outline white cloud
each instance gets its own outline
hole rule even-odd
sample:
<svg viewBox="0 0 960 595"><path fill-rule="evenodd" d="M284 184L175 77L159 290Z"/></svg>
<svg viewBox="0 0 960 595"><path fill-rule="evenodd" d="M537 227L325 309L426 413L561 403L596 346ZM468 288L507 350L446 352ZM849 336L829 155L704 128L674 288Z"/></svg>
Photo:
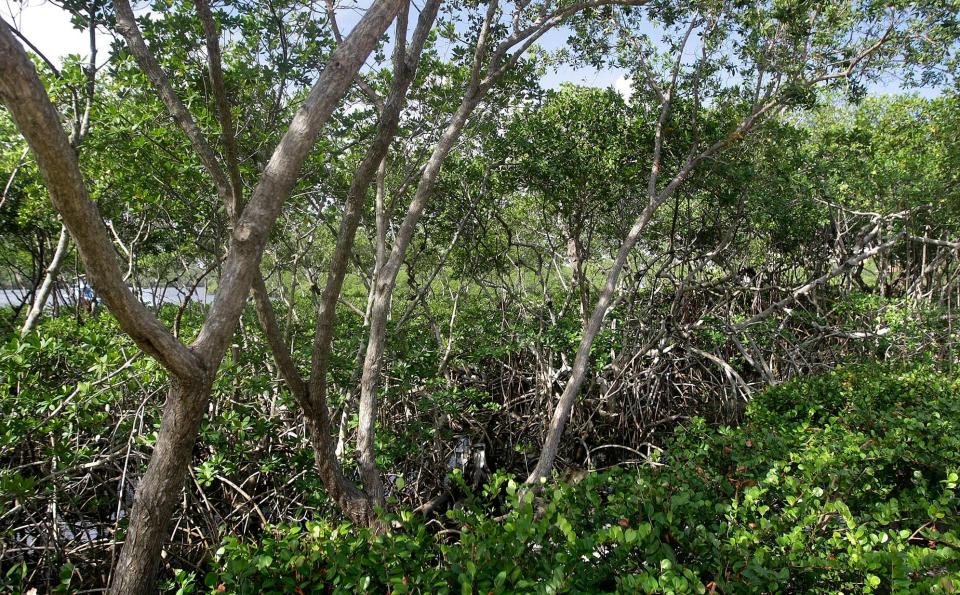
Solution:
<svg viewBox="0 0 960 595"><path fill-rule="evenodd" d="M45 0L27 0L21 1L5 0L0 3L0 18L17 29L49 59L56 64L61 64L67 54L77 54L84 57L89 56L89 37L87 31L74 28L68 12ZM101 27L97 34L98 64L106 59L112 36Z"/></svg>
<svg viewBox="0 0 960 595"><path fill-rule="evenodd" d="M624 75L622 74L613 82L613 87L625 100L629 102L634 92L632 81Z"/></svg>

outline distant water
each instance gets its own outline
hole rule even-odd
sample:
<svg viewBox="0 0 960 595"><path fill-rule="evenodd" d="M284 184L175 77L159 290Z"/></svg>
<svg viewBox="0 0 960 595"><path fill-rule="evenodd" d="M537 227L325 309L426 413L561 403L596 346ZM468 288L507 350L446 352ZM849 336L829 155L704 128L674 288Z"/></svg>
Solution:
<svg viewBox="0 0 960 595"><path fill-rule="evenodd" d="M157 288L143 288L135 293L144 304L155 308L163 304L169 304L182 305L188 293L188 288L172 286ZM18 306L29 292L25 289L0 289L0 307ZM76 289L61 289L57 289L57 302L62 305L72 305L76 303ZM191 298L191 302L208 304L212 303L215 294L202 287L198 287ZM52 294L47 302L47 309L51 308L54 302L54 298Z"/></svg>

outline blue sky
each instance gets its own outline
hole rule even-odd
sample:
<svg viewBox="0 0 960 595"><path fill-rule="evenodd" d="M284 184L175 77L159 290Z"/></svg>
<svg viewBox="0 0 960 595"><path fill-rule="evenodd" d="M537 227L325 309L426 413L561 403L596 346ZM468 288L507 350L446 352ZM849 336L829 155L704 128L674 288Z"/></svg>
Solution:
<svg viewBox="0 0 960 595"><path fill-rule="evenodd" d="M45 54L55 62L72 53L83 55L88 53L88 42L86 33L74 28L65 12L44 0L28 0L22 3L17 0L0 0L0 18L12 23ZM613 86L620 79L619 87L623 88L622 72L610 69L598 71L591 68L577 69L565 64L556 72L550 72L542 79L545 85L554 88L565 82L604 87ZM546 34L539 44L550 50L564 46L569 33L566 29L557 29ZM347 32L357 20L357 11L345 10L340 13L340 26ZM104 48L108 47L113 38L104 32L98 36L98 45Z"/></svg>
<svg viewBox="0 0 960 595"><path fill-rule="evenodd" d="M0 17L16 26L53 61L59 62L62 57L71 53L87 55L87 34L72 27L66 12L44 0L0 0ZM624 71L612 69L575 68L569 65L562 65L556 71L547 73L542 80L545 86L555 88L565 82L600 87L613 87L623 93L629 93L629 83L624 76ZM554 50L564 46L571 32L565 28L559 28L547 33L541 38L540 45L548 50ZM903 92L898 81L890 80L870 88L871 94L894 93ZM341 26L347 32L359 18L358 9L345 9L339 13ZM108 33L104 32L99 35L99 45L104 48L108 47L112 39ZM925 96L939 95L939 90L930 88L914 91ZM361 4L369 0L358 0Z"/></svg>

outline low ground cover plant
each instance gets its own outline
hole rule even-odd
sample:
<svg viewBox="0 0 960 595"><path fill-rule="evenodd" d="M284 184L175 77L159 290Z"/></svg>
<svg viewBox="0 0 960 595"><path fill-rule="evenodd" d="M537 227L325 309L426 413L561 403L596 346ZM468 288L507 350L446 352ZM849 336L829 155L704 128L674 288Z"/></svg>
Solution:
<svg viewBox="0 0 960 595"><path fill-rule="evenodd" d="M258 541L228 537L218 549L206 575L181 574L179 592L286 593L334 592L443 593L551 593L564 592L733 593L746 592L823 593L956 592L960 587L960 384L956 377L926 368L893 368L873 365L840 369L769 389L750 403L745 423L738 427L711 427L697 418L680 427L659 458L646 465L587 474L581 481L548 483L537 493L522 489L514 478L499 473L480 493L469 494L438 523L426 523L407 511L392 518L394 529L384 534L329 521L270 527Z"/></svg>

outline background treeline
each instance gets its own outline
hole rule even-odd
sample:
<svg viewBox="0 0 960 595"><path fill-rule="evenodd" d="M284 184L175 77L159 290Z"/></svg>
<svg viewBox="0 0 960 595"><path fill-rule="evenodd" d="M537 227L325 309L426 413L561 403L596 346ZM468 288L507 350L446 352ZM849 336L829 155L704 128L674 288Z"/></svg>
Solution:
<svg viewBox="0 0 960 595"><path fill-rule="evenodd" d="M79 27L115 32L116 44L56 63L31 57L64 126L83 189L103 225L74 225L75 203L36 148L36 135L12 85L0 90L8 111L0 112L0 287L11 290L0 318L0 589L149 591L157 560L163 589L253 592L521 592L954 591L960 587L958 321L960 297L960 99L951 88L956 10L949 2L903 7L869 3L652 3L644 6L404 3L380 0L363 17L391 4L395 29L339 31L332 4L162 2L162 13L125 19L124 2L66 2ZM313 108L306 90L365 32L373 49L365 66L351 75L285 188L270 186L288 121ZM548 90L537 82L546 69L565 63L622 68L631 75L633 94L570 85ZM552 52L525 43L562 22L569 44ZM135 312L123 292L155 296L166 288L182 296ZM895 76L932 96L880 94ZM97 304L71 298L89 282L99 291ZM17 73L9 47L0 46L8 81ZM115 263L96 257L98 245L112 246ZM244 242L262 241L262 259Z"/></svg>

